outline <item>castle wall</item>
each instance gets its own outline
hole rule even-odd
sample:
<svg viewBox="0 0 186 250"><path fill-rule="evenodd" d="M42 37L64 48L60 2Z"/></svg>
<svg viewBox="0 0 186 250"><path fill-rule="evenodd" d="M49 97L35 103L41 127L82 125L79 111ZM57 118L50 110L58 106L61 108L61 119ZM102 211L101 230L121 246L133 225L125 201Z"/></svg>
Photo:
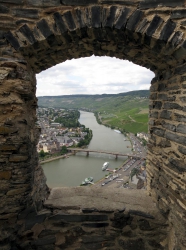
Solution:
<svg viewBox="0 0 186 250"><path fill-rule="evenodd" d="M44 0L40 1L30 0L0 0L0 92L0 209L1 245L8 249L8 245L17 242L16 225L21 225L19 218L30 209L36 214L43 209L43 203L48 197L49 191L45 183L45 177L41 168L38 163L36 148L39 133L39 129L36 125L36 114L37 100L35 96L36 83L35 74L66 60L94 55L115 57L129 60L139 65L149 68L155 73L155 77L152 81L149 110L149 129L150 139L148 147L148 193L157 205L160 213L166 218L169 227L167 239L168 249L182 249L186 247L185 237L186 233L185 222L186 203L185 190L186 177L185 172L186 138L185 97L186 91L185 60L186 56L185 35L186 16L185 1L159 1L135 1L121 0L117 1L93 0L87 2L83 0ZM53 211L49 211L50 216Z"/></svg>

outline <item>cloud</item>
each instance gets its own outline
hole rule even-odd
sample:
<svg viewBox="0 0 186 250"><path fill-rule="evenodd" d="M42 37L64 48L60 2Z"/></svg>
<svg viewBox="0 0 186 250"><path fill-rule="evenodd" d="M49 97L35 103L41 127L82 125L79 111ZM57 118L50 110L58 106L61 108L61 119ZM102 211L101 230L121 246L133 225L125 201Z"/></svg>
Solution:
<svg viewBox="0 0 186 250"><path fill-rule="evenodd" d="M37 75L37 96L54 95L82 94L101 94L106 93L108 94L125 92L133 90L149 89L151 80L154 76L154 73L147 69L139 66L127 61L109 57L99 57L91 56L91 57L76 59L69 60L63 63L57 65L49 69L44 71Z"/></svg>

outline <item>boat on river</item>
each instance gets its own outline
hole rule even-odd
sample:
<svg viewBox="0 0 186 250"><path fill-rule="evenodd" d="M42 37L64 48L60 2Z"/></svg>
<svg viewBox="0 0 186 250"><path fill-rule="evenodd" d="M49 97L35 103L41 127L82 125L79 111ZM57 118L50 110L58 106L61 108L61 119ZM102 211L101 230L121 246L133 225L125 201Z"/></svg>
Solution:
<svg viewBox="0 0 186 250"><path fill-rule="evenodd" d="M87 177L89 178L85 178L85 179L82 183L82 185L93 184L93 177Z"/></svg>
<svg viewBox="0 0 186 250"><path fill-rule="evenodd" d="M118 130L114 130L115 132L120 133L122 132Z"/></svg>
<svg viewBox="0 0 186 250"><path fill-rule="evenodd" d="M102 171L106 170L109 164L109 162L106 162L103 164Z"/></svg>

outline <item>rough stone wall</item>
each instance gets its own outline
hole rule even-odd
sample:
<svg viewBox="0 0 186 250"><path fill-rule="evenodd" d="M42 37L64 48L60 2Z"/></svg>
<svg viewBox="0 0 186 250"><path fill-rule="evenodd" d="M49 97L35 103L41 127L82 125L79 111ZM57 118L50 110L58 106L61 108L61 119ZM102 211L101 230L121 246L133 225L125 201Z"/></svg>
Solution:
<svg viewBox="0 0 186 250"><path fill-rule="evenodd" d="M34 74L69 59L89 56L94 54L99 56L106 55L128 60L151 69L157 75L152 81L150 104L149 130L151 137L149 144L148 163L148 192L153 197L162 213L168 218L171 230L170 234L169 249L186 249L185 211L186 213L185 186L186 179L185 172L186 139L185 132L185 72L186 44L185 40L186 14L184 0L155 0L134 1L126 0L92 0L88 1L80 0L0 0L0 101L0 178L1 184L0 195L1 199L0 220L2 229L1 240L5 242L10 239L16 238L13 227L21 211L28 208L38 210L42 208L42 202L47 196L47 189L44 176L41 168L38 164L36 149L37 140L39 131L35 124L36 120L35 111L37 104L35 93L35 78Z"/></svg>
<svg viewBox="0 0 186 250"><path fill-rule="evenodd" d="M19 213L27 207L33 206L36 210L41 208L42 200L46 197L47 189L42 169L38 164L38 157L36 149L36 145L38 140L39 130L35 124L36 120L36 112L37 100L35 96L36 84L35 75L22 58L11 57L10 59L1 60L0 65L0 142L0 196L1 200L0 205L0 229L1 231L0 242L10 236L10 240L17 235L11 234L16 230L15 225ZM12 50L7 48L7 52Z"/></svg>
<svg viewBox="0 0 186 250"><path fill-rule="evenodd" d="M186 249L186 243L185 239L186 231L186 220L185 216L186 208L186 176L185 172L186 160L185 156L186 154L186 131L185 100L186 102L185 89L185 63L181 66L177 67L173 70L167 71L153 80L151 88L150 105L150 118L149 118L151 138L149 144L149 150L148 157L149 161L148 174L150 178L148 178L149 184L149 192L156 197L158 206L161 212L168 215L169 220L175 227L175 241L179 241L178 232L182 239L182 244Z"/></svg>
<svg viewBox="0 0 186 250"><path fill-rule="evenodd" d="M100 188L79 187L77 188L57 188L53 189L49 198L45 203L45 209L36 214L30 209L26 211L20 216L18 222L21 227L18 231L17 241L12 246L18 246L22 249L42 249L57 250L61 249L78 250L82 249L87 250L93 250L104 249L117 250L121 249L130 250L156 250L167 249L167 239L168 224L164 217L161 215L149 196L148 200L143 190L136 194L136 190L129 190L129 193L118 188L117 192L109 188L105 191ZM121 196L123 197L121 202Z"/></svg>

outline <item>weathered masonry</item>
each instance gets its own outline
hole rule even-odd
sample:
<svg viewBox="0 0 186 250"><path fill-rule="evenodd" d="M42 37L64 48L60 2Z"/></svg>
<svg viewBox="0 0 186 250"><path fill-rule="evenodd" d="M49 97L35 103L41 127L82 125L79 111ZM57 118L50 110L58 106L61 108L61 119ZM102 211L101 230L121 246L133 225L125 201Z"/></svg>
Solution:
<svg viewBox="0 0 186 250"><path fill-rule="evenodd" d="M180 0L37 0L0 0L0 231L0 249L6 250L15 249L122 249L130 250L147 249L158 249L181 250L186 249L186 0ZM112 198L110 207L102 201L110 200L107 194L98 189L53 189L48 199L49 193L42 170L38 163L36 148L39 133L39 129L36 125L36 114L37 100L35 96L36 84L35 74L66 60L94 55L99 56L114 56L121 59L127 59L137 64L151 69L156 77L152 80L149 111L149 126L150 140L148 150L148 192L135 195L128 191L109 191ZM128 205L128 196L133 198ZM61 201L56 205L55 200ZM156 202L157 208L152 205Z"/></svg>

